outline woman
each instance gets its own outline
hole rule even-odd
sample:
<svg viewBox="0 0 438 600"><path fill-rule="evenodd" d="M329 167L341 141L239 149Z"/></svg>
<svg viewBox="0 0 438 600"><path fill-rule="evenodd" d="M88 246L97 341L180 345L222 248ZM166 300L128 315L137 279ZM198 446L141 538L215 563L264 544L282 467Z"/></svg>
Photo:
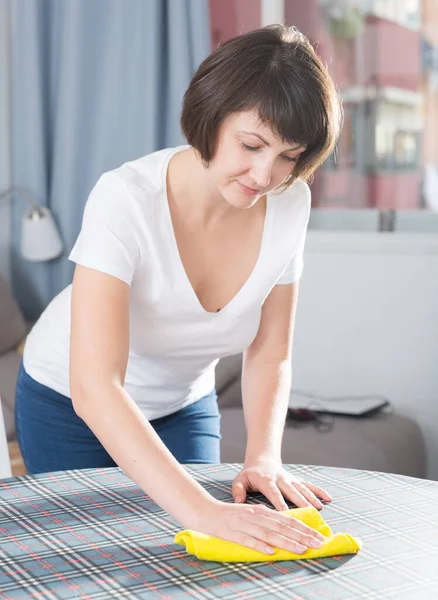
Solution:
<svg viewBox="0 0 438 600"><path fill-rule="evenodd" d="M104 174L92 190L85 209L82 229L69 258L77 263L73 282L50 303L28 337L17 387L16 410L17 435L28 472L117 465L182 525L268 553L276 546L298 553L321 544L322 536L297 521L266 507L244 505L247 490L260 490L278 510L286 509L285 497L299 506L323 507L319 499L330 501L329 493L284 471L281 461L281 441L291 381L291 344L304 242L310 207L310 190L304 182L332 151L340 128L340 106L331 79L307 40L293 28L272 26L229 40L201 64L185 94L181 122L189 145L155 152ZM187 472L180 463L219 462L219 415L214 387L214 368L219 358L244 351L242 387L248 441L244 466L231 487L235 504L216 501Z"/></svg>

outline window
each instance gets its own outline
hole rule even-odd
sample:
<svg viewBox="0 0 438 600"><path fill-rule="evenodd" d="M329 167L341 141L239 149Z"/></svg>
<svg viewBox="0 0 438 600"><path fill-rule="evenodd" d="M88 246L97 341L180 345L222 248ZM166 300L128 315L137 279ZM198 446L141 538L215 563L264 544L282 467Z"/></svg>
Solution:
<svg viewBox="0 0 438 600"><path fill-rule="evenodd" d="M331 228L376 229L383 221L381 213L391 213L393 217L387 221L404 230L438 232L438 208L434 212L428 198L438 196L438 1L422 0L312 0L308 3L285 0L285 19L287 24L293 24L306 33L329 68L343 101L345 117L343 130L334 154L316 174L312 189L314 211L310 224L314 228ZM409 225L409 215L414 215Z"/></svg>
<svg viewBox="0 0 438 600"><path fill-rule="evenodd" d="M359 112L356 105L344 104L344 124L336 152L327 161L324 165L326 169L337 171L343 168L354 169L357 167L357 156L358 124Z"/></svg>
<svg viewBox="0 0 438 600"><path fill-rule="evenodd" d="M374 169L380 170L418 170L420 166L419 145L421 140L420 136L421 128L421 115L416 107L382 102L377 107L375 126L375 140L374 153L372 157ZM418 198L418 208L420 199Z"/></svg>
<svg viewBox="0 0 438 600"><path fill-rule="evenodd" d="M416 30L418 30L420 26L420 0L370 0L369 5L368 12L377 16L396 22L403 26ZM362 2L363 6L366 7L367 2Z"/></svg>

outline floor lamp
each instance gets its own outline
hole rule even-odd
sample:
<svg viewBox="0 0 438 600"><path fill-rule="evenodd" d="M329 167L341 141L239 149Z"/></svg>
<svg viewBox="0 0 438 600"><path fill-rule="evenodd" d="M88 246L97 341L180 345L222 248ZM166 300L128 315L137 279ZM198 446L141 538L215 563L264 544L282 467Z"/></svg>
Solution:
<svg viewBox="0 0 438 600"><path fill-rule="evenodd" d="M57 257L61 254L64 248L59 232L52 215L51 211L46 207L42 206L36 202L31 192L25 188L19 187L11 187L0 194L0 200L20 194L26 197L30 205L30 209L22 216L20 246L20 252L23 257L29 261L36 262L48 261Z"/></svg>

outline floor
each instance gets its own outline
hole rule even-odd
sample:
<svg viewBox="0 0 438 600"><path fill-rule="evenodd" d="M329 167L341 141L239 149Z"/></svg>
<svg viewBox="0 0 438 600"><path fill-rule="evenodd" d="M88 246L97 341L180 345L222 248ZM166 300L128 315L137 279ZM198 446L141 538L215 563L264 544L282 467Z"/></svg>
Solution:
<svg viewBox="0 0 438 600"><path fill-rule="evenodd" d="M16 441L8 442L9 458L10 458L12 474L14 477L26 474L26 469L23 462L18 444Z"/></svg>

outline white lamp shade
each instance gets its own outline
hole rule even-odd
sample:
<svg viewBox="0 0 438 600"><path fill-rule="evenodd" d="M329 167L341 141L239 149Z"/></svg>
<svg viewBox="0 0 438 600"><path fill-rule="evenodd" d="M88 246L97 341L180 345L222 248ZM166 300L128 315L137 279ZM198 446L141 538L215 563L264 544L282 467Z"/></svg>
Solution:
<svg viewBox="0 0 438 600"><path fill-rule="evenodd" d="M50 260L60 255L63 250L63 244L52 215L49 209L45 207L37 206L30 211L24 216L22 221L21 242L21 254L26 260L37 262Z"/></svg>

